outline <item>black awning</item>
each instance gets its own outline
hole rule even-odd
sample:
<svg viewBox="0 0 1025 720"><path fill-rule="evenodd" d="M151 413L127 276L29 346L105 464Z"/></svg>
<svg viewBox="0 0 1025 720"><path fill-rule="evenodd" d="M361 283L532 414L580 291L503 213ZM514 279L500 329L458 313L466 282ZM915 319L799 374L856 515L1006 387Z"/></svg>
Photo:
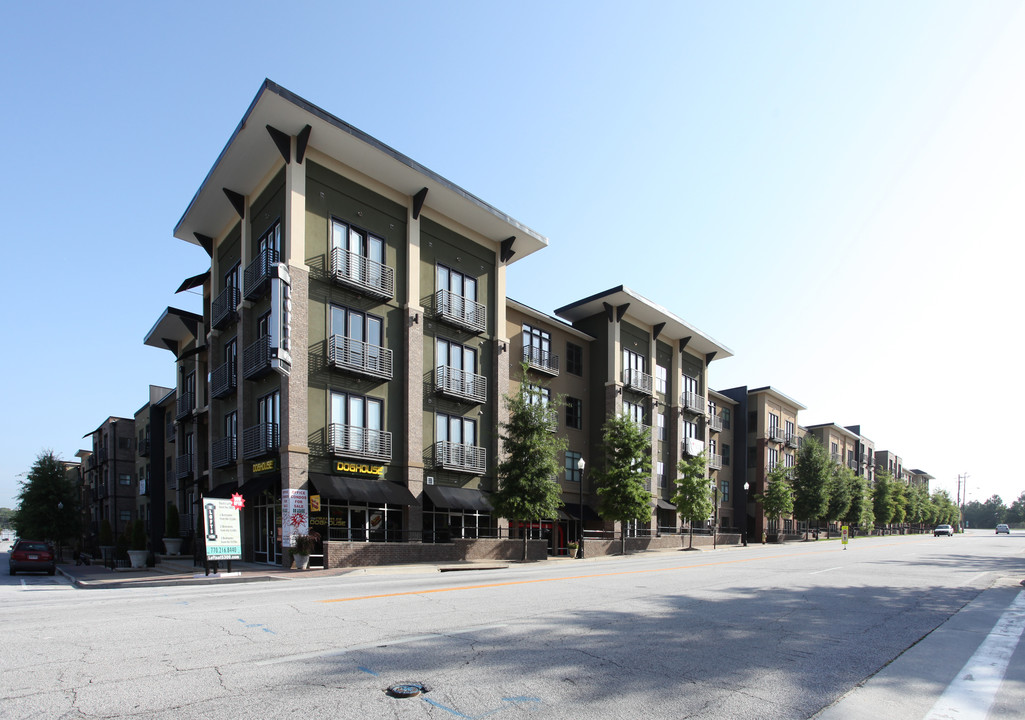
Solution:
<svg viewBox="0 0 1025 720"><path fill-rule="evenodd" d="M657 508L664 510L671 510L675 511L677 508L677 506L662 499L658 499L657 504Z"/></svg>
<svg viewBox="0 0 1025 720"><path fill-rule="evenodd" d="M439 485L424 485L424 491L437 508L470 510L490 512L494 509L481 490Z"/></svg>
<svg viewBox="0 0 1025 720"><path fill-rule="evenodd" d="M236 481L231 481L217 486L208 491L203 493L203 496L208 498L229 499L233 493L237 493L239 489Z"/></svg>
<svg viewBox="0 0 1025 720"><path fill-rule="evenodd" d="M203 285L203 284L210 275L210 270L192 277L188 278L184 281L182 283L176 291L178 293L198 287Z"/></svg>
<svg viewBox="0 0 1025 720"><path fill-rule="evenodd" d="M311 474L310 479L318 493L331 499L357 502L378 503L401 505L420 505L406 487L389 481L379 481L352 477Z"/></svg>
<svg viewBox="0 0 1025 720"><path fill-rule="evenodd" d="M260 494L264 491L272 487L279 480L279 473L268 473L270 474L256 476L248 481L238 488L237 492L242 495L248 505L253 505Z"/></svg>
<svg viewBox="0 0 1025 720"><path fill-rule="evenodd" d="M574 519L579 519L580 513L580 503L564 502L562 510L570 517ZM590 505L585 504L583 507L583 513L585 522L601 522L602 518L598 514Z"/></svg>

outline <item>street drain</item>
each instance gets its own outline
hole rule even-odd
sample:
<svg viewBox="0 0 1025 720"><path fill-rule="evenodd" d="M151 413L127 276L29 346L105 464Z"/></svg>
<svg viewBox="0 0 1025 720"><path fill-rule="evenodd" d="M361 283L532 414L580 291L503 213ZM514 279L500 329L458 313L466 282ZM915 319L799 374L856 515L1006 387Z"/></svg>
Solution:
<svg viewBox="0 0 1025 720"><path fill-rule="evenodd" d="M429 688L424 683L416 681L405 681L389 686L386 692L391 696L398 698L407 698L414 697L420 694L429 692Z"/></svg>

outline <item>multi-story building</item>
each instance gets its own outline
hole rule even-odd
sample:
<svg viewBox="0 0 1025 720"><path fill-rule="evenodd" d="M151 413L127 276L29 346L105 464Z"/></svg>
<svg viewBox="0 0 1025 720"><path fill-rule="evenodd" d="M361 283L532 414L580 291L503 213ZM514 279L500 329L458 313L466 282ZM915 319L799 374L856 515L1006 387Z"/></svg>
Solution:
<svg viewBox="0 0 1025 720"><path fill-rule="evenodd" d="M136 476L137 480L136 517L144 519L151 548L156 552L162 552L160 540L163 535L167 501L166 489L167 465L165 455L165 442L168 413L174 413L175 389L152 385L149 388L149 399L136 413L134 418L136 434Z"/></svg>
<svg viewBox="0 0 1025 720"><path fill-rule="evenodd" d="M766 493L766 477L778 464L789 469L796 466L796 456L805 431L798 425L798 414L805 406L770 386L750 389L746 385L719 391L736 403L734 415L735 437L745 441L744 456L735 453L735 461L744 463L743 481L749 487L743 499L746 503L741 516L741 508L737 506L737 516L746 518L748 536L756 538L763 534L792 533L796 531L792 518L784 518L782 528L775 518L766 518L761 504L754 497Z"/></svg>
<svg viewBox="0 0 1025 720"><path fill-rule="evenodd" d="M877 475L881 472L888 472L894 480L904 480L904 475L902 459L893 452L886 450L877 450L874 454L874 459L875 471Z"/></svg>
<svg viewBox="0 0 1025 720"><path fill-rule="evenodd" d="M746 493L750 490L744 488L746 477L742 458L739 464L734 456L734 449L743 445L736 442L734 431L737 402L722 393L709 389L708 396L708 413L709 443L707 451L709 476L716 488L717 511L720 528L746 533ZM742 470L738 475L733 472L738 467Z"/></svg>
<svg viewBox="0 0 1025 720"><path fill-rule="evenodd" d="M132 418L108 417L100 426L86 436L92 439L92 451L85 459L85 480L90 489L92 513L89 530L97 535L104 520L109 523L115 539L127 530L130 523L135 520L136 492L134 481L135 469L134 422Z"/></svg>
<svg viewBox="0 0 1025 720"><path fill-rule="evenodd" d="M930 486L930 481L936 478L922 469L911 469L907 471L909 478L909 486L924 486L928 493Z"/></svg>
<svg viewBox="0 0 1025 720"><path fill-rule="evenodd" d="M861 430L860 425L844 426L856 436L855 447L855 459L857 463L857 467L855 471L857 475L866 479L870 488L874 482L875 472L874 474L875 466L874 459L875 451L874 442L861 434Z"/></svg>
<svg viewBox="0 0 1025 720"><path fill-rule="evenodd" d="M857 473L860 468L858 457L858 449L859 435L851 430L833 423L820 424L805 426L805 431L816 439L826 452L831 462L839 464Z"/></svg>

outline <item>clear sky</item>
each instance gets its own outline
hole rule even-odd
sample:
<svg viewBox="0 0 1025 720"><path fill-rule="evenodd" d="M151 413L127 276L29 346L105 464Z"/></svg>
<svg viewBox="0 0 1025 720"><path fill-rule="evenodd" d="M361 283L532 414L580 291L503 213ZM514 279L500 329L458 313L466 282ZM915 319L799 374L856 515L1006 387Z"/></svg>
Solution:
<svg viewBox="0 0 1025 720"><path fill-rule="evenodd" d="M43 449L72 460L88 434L110 415L131 417L147 401L147 386L174 382L172 354L142 345L143 338L168 304L200 312L200 296L173 293L182 280L209 267L202 249L172 238L172 230L265 78L270 78L449 179L550 239L550 247L511 266L509 296L545 312L623 283L732 348L736 357L711 364L712 387L771 385L807 406L800 423L861 424L864 435L937 477L932 486L954 491L959 473L968 473L969 501L998 493L1009 505L1025 488L1018 466L1017 410L1024 405L1017 320L1025 306L1021 277L1025 236L1025 3L1008 1L796 2L440 2L3 3L0 7L3 167L0 182L8 304L0 319L6 346L0 360L0 394L6 408L0 440L0 506L13 506L20 478Z"/></svg>

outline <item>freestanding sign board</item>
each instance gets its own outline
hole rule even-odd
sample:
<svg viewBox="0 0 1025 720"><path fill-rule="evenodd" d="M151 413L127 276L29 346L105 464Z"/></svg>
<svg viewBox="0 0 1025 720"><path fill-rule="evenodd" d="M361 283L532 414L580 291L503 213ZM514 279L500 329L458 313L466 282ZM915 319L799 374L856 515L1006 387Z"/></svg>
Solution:
<svg viewBox="0 0 1025 720"><path fill-rule="evenodd" d="M282 488L282 516L283 534L282 543L284 547L293 547L292 539L294 535L304 535L308 533L308 525L309 515L307 490Z"/></svg>
<svg viewBox="0 0 1025 720"><path fill-rule="evenodd" d="M230 499L210 498L203 498L201 504L203 515L203 531L205 536L206 556L208 561L231 560L241 560L242 548L240 526L240 513L235 503Z"/></svg>
<svg viewBox="0 0 1025 720"><path fill-rule="evenodd" d="M845 525L841 527L843 551L847 549L848 540L849 536L849 526Z"/></svg>

